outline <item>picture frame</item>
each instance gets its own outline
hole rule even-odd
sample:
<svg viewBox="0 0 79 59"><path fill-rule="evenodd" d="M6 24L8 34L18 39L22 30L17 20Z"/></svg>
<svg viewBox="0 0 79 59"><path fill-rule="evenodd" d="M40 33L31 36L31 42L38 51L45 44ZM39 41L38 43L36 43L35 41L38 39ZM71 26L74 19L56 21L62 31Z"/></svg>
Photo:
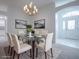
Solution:
<svg viewBox="0 0 79 59"><path fill-rule="evenodd" d="M26 29L27 23L27 21L25 20L15 19L15 28L18 29Z"/></svg>
<svg viewBox="0 0 79 59"><path fill-rule="evenodd" d="M42 19L34 21L34 28L37 29L45 29L45 19Z"/></svg>

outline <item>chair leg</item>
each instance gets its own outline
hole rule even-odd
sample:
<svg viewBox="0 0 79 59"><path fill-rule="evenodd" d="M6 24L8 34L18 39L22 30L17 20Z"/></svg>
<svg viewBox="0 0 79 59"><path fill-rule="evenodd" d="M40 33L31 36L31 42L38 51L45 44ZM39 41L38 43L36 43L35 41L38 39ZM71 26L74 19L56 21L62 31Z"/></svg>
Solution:
<svg viewBox="0 0 79 59"><path fill-rule="evenodd" d="M14 59L15 55L15 50L13 54L13 59Z"/></svg>
<svg viewBox="0 0 79 59"><path fill-rule="evenodd" d="M45 51L45 59L47 59L47 53Z"/></svg>
<svg viewBox="0 0 79 59"><path fill-rule="evenodd" d="M28 45L30 43L28 40Z"/></svg>
<svg viewBox="0 0 79 59"><path fill-rule="evenodd" d="M10 50L10 45L8 48L8 55Z"/></svg>
<svg viewBox="0 0 79 59"><path fill-rule="evenodd" d="M36 57L38 57L38 48L36 48Z"/></svg>
<svg viewBox="0 0 79 59"><path fill-rule="evenodd" d="M18 59L20 58L20 54L16 54L18 55Z"/></svg>
<svg viewBox="0 0 79 59"><path fill-rule="evenodd" d="M12 56L13 48L12 46L11 49L10 55Z"/></svg>
<svg viewBox="0 0 79 59"><path fill-rule="evenodd" d="M31 50L30 48L30 57L32 57Z"/></svg>
<svg viewBox="0 0 79 59"><path fill-rule="evenodd" d="M9 55L11 55L11 46L9 50Z"/></svg>
<svg viewBox="0 0 79 59"><path fill-rule="evenodd" d="M51 56L53 57L52 47L51 50Z"/></svg>

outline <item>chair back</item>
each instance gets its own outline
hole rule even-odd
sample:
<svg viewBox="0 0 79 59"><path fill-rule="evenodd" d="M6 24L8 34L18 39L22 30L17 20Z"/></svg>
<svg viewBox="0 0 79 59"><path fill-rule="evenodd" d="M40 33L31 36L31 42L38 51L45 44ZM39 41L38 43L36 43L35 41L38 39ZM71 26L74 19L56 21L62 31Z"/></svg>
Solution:
<svg viewBox="0 0 79 59"><path fill-rule="evenodd" d="M17 34L20 35L25 35L26 34L25 30L21 29L23 30L17 30Z"/></svg>
<svg viewBox="0 0 79 59"><path fill-rule="evenodd" d="M8 41L10 46L13 47L14 43L13 45L12 37L10 33L7 33Z"/></svg>
<svg viewBox="0 0 79 59"><path fill-rule="evenodd" d="M46 38L45 47L45 51L47 51L51 49L52 47L52 43L53 37L53 33L48 33Z"/></svg>
<svg viewBox="0 0 79 59"><path fill-rule="evenodd" d="M14 48L17 53L20 48L19 39L18 41L18 36L16 34L12 34L13 44L14 42Z"/></svg>
<svg viewBox="0 0 79 59"><path fill-rule="evenodd" d="M35 35L40 35L39 30L35 29Z"/></svg>
<svg viewBox="0 0 79 59"><path fill-rule="evenodd" d="M46 29L41 29L40 34L41 32L41 35L47 36L48 32Z"/></svg>
<svg viewBox="0 0 79 59"><path fill-rule="evenodd" d="M41 35L45 35L46 36L48 32L46 29L35 29L35 34Z"/></svg>

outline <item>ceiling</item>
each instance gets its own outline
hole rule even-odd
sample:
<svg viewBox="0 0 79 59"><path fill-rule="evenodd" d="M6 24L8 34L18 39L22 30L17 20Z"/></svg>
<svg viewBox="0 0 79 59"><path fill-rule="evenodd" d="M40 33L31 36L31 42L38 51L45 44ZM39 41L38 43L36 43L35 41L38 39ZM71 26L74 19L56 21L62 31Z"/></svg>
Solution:
<svg viewBox="0 0 79 59"><path fill-rule="evenodd" d="M55 0L0 0L1 3L0 4L2 3L15 5L22 6L26 5L24 4L30 4L28 3L32 2L39 7L40 7L47 4L51 3Z"/></svg>
<svg viewBox="0 0 79 59"><path fill-rule="evenodd" d="M36 8L40 8L40 7L45 5L48 4L52 3L54 0L0 0L0 11L5 11L6 12L8 7L13 7L17 6L15 7L23 8L25 5L31 3L29 2L34 2L32 3L38 7Z"/></svg>
<svg viewBox="0 0 79 59"><path fill-rule="evenodd" d="M4 3L4 4L8 5L6 4L15 5L21 7L22 7L26 4L28 4L32 1L36 6L37 4L37 7L40 7L45 5L48 4L53 3L51 2L55 1L55 3L56 7L66 4L70 2L76 1L77 0L0 0L0 4Z"/></svg>
<svg viewBox="0 0 79 59"><path fill-rule="evenodd" d="M23 7L25 4L30 4L28 3L33 2L33 4L34 4L38 7L40 7L53 2L53 0L17 0L18 4L18 5Z"/></svg>

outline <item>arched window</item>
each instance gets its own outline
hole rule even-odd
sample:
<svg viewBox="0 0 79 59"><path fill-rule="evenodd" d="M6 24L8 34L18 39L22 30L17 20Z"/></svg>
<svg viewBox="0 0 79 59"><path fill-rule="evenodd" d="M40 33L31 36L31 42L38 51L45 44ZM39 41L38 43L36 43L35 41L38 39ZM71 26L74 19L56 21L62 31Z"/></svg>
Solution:
<svg viewBox="0 0 79 59"><path fill-rule="evenodd" d="M70 11L72 12L67 12L67 13L62 16L65 17L77 16L79 15L79 11Z"/></svg>

